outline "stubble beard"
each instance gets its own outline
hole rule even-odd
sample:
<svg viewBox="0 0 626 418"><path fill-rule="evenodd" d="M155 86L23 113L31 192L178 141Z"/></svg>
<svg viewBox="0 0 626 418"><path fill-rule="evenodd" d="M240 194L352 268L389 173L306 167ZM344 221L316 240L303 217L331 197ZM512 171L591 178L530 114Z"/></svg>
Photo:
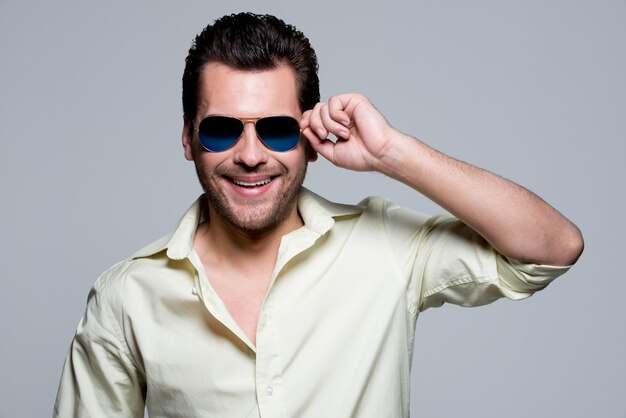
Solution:
<svg viewBox="0 0 626 418"><path fill-rule="evenodd" d="M193 156L199 181L205 193L205 203L212 209L214 213L233 228L250 235L260 235L278 228L280 224L288 218L297 203L298 196L306 174L307 163L304 158L296 172L290 172L284 165L280 165L280 175L283 180L288 182L287 187L282 190L282 195L274 195L273 200L237 199L237 209L205 173L201 160ZM248 169L241 167L230 168L218 166L213 174L215 178L234 177L239 173L253 174L262 172L262 170ZM294 175L290 180L288 175Z"/></svg>

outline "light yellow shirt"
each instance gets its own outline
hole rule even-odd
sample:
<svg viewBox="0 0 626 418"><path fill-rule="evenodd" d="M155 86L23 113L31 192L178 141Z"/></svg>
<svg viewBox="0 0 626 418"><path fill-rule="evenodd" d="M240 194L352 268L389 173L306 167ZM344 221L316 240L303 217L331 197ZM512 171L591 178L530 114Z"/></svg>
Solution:
<svg viewBox="0 0 626 418"><path fill-rule="evenodd" d="M368 198L356 206L334 204L303 188L297 204L305 225L282 238L271 284L259 316L256 346L246 337L212 287L191 242L201 217L200 199L186 213L172 233L112 267L97 280L89 296L86 312L80 323L66 360L54 410L54 417L143 417L145 404L151 417L312 417L407 417L409 413L410 374L415 324L419 311L448 302L466 306L483 305L503 296L519 300L544 287L568 268L515 263L496 253L485 241L454 217L430 217L398 206L381 198Z"/></svg>

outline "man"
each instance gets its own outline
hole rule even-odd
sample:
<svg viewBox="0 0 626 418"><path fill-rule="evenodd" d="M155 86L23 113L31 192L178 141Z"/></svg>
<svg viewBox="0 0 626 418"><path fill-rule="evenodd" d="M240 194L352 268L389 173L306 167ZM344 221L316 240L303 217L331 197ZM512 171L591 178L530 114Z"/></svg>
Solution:
<svg viewBox="0 0 626 418"><path fill-rule="evenodd" d="M443 155L418 140L394 130L366 98L357 94L342 94L320 103L316 55L301 32L271 16L241 14L223 17L199 34L190 50L183 78L184 124L182 138L185 158L193 161L205 194L188 210L172 233L107 270L96 282L66 361L54 413L56 417L142 416L146 404L151 417L397 417L409 415L409 386L415 321L420 311L447 302L470 306L481 305L502 297L522 299L541 289L575 262L584 247L579 229L534 194L498 176ZM428 217L379 198L366 199L357 206L332 203L301 187L307 166L318 154L344 169L379 172L404 183L432 199L457 217Z"/></svg>

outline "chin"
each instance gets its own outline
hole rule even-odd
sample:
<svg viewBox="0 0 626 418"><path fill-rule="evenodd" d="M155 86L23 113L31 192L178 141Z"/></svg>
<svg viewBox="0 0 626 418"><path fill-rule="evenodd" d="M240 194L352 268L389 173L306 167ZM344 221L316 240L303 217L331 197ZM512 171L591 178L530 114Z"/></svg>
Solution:
<svg viewBox="0 0 626 418"><path fill-rule="evenodd" d="M228 201L213 194L206 193L207 200L214 213L226 223L235 229L248 234L259 235L277 229L280 225L288 219L293 209L296 202L285 202L281 199L273 200L262 202L253 202L239 203Z"/></svg>

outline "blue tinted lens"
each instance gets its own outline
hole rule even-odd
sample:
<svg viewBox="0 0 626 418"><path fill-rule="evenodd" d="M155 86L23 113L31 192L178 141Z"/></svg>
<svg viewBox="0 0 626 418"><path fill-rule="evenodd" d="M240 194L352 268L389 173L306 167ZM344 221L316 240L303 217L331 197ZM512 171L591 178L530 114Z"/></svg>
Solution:
<svg viewBox="0 0 626 418"><path fill-rule="evenodd" d="M283 152L288 151L296 147L300 138L300 127L297 120L288 116L272 116L259 119L256 124L256 130L259 137L267 147L275 151Z"/></svg>
<svg viewBox="0 0 626 418"><path fill-rule="evenodd" d="M202 146L209 151L218 152L224 151L234 145L241 135L243 131L243 123L237 119L224 116L209 116L201 121L198 129L199 133L199 140Z"/></svg>

